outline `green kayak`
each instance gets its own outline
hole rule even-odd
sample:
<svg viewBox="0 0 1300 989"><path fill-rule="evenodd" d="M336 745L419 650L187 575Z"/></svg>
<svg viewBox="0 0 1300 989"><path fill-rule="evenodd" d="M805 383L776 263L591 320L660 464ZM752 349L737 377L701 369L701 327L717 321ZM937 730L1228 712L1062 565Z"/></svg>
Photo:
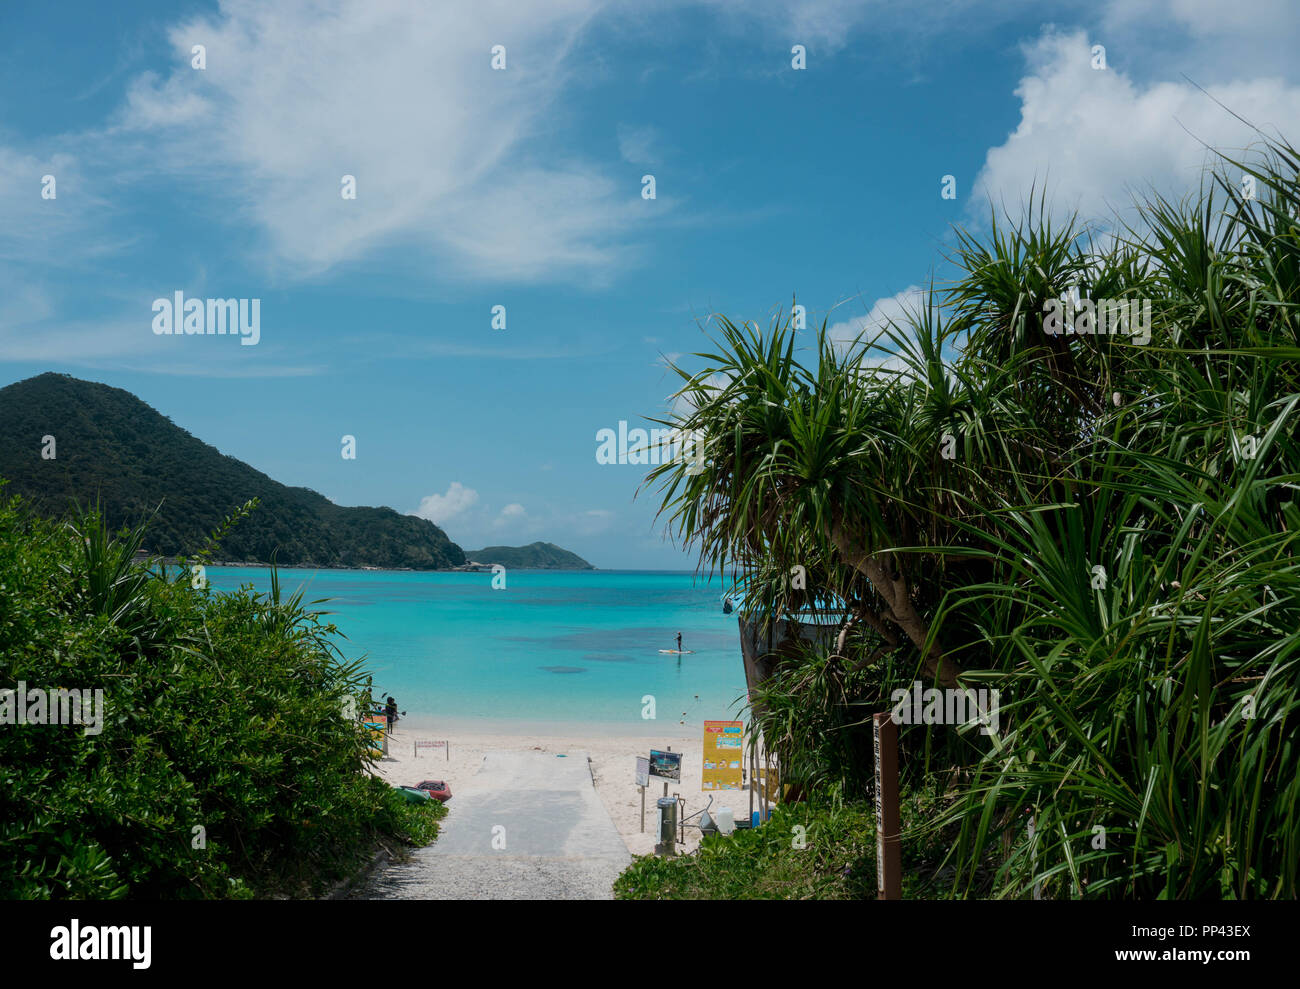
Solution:
<svg viewBox="0 0 1300 989"><path fill-rule="evenodd" d="M427 801L432 798L429 792L417 788L401 786L394 786L394 789L406 797L407 801L413 803L418 803Z"/></svg>

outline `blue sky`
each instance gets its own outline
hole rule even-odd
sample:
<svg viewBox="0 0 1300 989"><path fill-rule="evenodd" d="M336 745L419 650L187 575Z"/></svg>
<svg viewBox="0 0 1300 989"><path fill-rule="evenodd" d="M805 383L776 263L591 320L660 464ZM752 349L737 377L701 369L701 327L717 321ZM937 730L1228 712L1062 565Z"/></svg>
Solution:
<svg viewBox="0 0 1300 989"><path fill-rule="evenodd" d="M655 527L653 491L634 497L645 468L596 463L596 431L664 413L674 384L662 360L708 348L702 323L712 313L762 321L793 297L848 335L900 309L942 266L954 223L980 228L990 200L1017 207L1033 182L1046 182L1056 207L1103 219L1149 185L1178 195L1199 184L1208 146L1237 150L1255 138L1197 86L1270 132L1300 133L1300 3L1264 0L1248 7L1209 0L1103 0L1089 3L951 2L937 16L897 2L671 0L654 6L582 0L421 4L368 0L330 3L3 3L0 11L0 271L0 386L50 369L128 389L203 440L288 484L309 486L342 505L385 505L434 519L463 547L551 540L606 568L681 568L693 562ZM153 300L185 296L261 299L261 341L153 334ZM356 460L340 457L342 435L356 436ZM356 176L357 199L340 196L342 175ZM955 176L957 199L940 197L943 175ZM642 199L642 175L654 175L657 199ZM55 175L56 198L41 198L43 175ZM791 67L793 45L806 47L806 69ZM490 326L495 305L506 306L506 330ZM505 45L506 69L491 69L496 44ZM192 67L194 44L204 45L206 68ZM1096 44L1105 46L1106 68L1093 68Z"/></svg>

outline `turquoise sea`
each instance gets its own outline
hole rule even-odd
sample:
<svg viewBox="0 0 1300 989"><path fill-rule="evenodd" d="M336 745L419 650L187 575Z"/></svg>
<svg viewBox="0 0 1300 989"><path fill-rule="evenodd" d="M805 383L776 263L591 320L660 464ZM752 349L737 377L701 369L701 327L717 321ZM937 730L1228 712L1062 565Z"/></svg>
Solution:
<svg viewBox="0 0 1300 989"><path fill-rule="evenodd" d="M366 657L374 678L375 696L394 694L411 727L481 727L501 730L592 729L626 734L671 735L688 728L693 735L705 720L736 718L745 687L736 616L722 614L722 586L686 572L509 570L505 590L492 589L492 574L282 569L279 574L283 593L306 587L305 600L332 599L319 608L336 613L330 618L348 638L339 643L347 659ZM250 584L263 593L270 589L270 569L209 567L209 583L219 591ZM690 656L662 655L658 649L674 649L679 630ZM644 696L654 696L655 719L642 718Z"/></svg>

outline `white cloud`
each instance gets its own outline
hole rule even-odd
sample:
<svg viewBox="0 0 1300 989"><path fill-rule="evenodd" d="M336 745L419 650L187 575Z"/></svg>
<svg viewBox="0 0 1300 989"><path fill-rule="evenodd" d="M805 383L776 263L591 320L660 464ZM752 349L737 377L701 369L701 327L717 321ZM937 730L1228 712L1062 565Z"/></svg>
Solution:
<svg viewBox="0 0 1300 989"><path fill-rule="evenodd" d="M145 72L131 81L127 89L123 123L126 130L147 130L192 124L200 121L212 114L215 108L211 100L186 83L193 81L182 75L174 75L163 81L155 72Z"/></svg>
<svg viewBox="0 0 1300 989"><path fill-rule="evenodd" d="M658 148L660 140L657 130L651 125L635 126L624 124L618 124L617 132L620 155L627 162L640 165L650 165L657 164L660 156Z"/></svg>
<svg viewBox="0 0 1300 989"><path fill-rule="evenodd" d="M554 150L555 102L568 78L567 56L602 0L558 0L541 5L488 0L472 4L411 4L394 0L337 0L324 6L302 0L267 5L249 0L225 0L216 14L198 16L169 32L178 63L169 77L140 76L132 85L118 131L167 136L154 149L165 165L232 197L239 213L263 232L270 257L297 275L315 275L388 246L424 248L457 273L528 279L577 268L608 265L624 256L620 241L640 197L586 163ZM206 46L207 69L191 69L189 47L199 39ZM356 176L357 199L342 200L339 182L344 174ZM506 46L507 69L493 71L490 52L496 43Z"/></svg>
<svg viewBox="0 0 1300 989"><path fill-rule="evenodd" d="M493 529L503 529L518 530L530 520L523 506L516 502L509 504L500 510L500 514L493 521Z"/></svg>
<svg viewBox="0 0 1300 989"><path fill-rule="evenodd" d="M683 352L673 351L669 351L660 354L654 363L655 365L663 367L667 369L672 365L678 365L684 355Z"/></svg>
<svg viewBox="0 0 1300 989"><path fill-rule="evenodd" d="M844 346L851 345L860 336L870 340L881 330L892 323L905 330L909 325L912 314L923 310L927 300L927 291L918 285L911 285L894 295L877 300L866 315L834 323L827 330L828 337L837 344Z"/></svg>
<svg viewBox="0 0 1300 989"><path fill-rule="evenodd" d="M669 414L667 418L673 421L684 419L693 414L699 405L694 394L676 394L670 398L669 407ZM730 376L722 372L715 372L704 379L702 383L707 398L726 388L731 380Z"/></svg>
<svg viewBox="0 0 1300 989"><path fill-rule="evenodd" d="M1300 89L1274 77L1206 86L1213 99L1187 82L1138 83L1112 65L1102 71L1090 68L1090 40L1082 31L1065 34L1047 32L1024 50L1029 69L1015 91L1021 102L1021 122L1004 143L989 150L968 201L972 220L987 220L989 200L1018 216L1032 186L1044 187L1057 215L1078 210L1083 220L1110 218L1116 210L1128 210L1135 195L1150 187L1177 198L1200 185L1205 167L1216 162L1203 144L1230 154L1259 144L1259 136L1213 101L1217 100L1265 130L1290 127L1300 118Z"/></svg>
<svg viewBox="0 0 1300 989"><path fill-rule="evenodd" d="M893 332L910 339L913 335L911 325L923 312L929 300L929 290L917 285L911 285L892 296L877 299L865 316L838 322L830 326L827 331L828 337L841 352L852 351L860 336L862 344L876 339L876 344L860 362L860 366L896 370L905 366L905 359L895 355L898 346L886 334L878 336L885 327L893 326Z"/></svg>
<svg viewBox="0 0 1300 989"><path fill-rule="evenodd" d="M603 509L575 510L568 506L544 505L530 512L522 504L510 503L495 515L483 510L470 512L456 520L456 541L463 546L480 546L506 543L514 545L540 539L566 546L575 539L600 534L611 530L616 518L615 512Z"/></svg>
<svg viewBox="0 0 1300 989"><path fill-rule="evenodd" d="M575 519L573 526L575 531L582 536L589 536L601 534L608 531L611 527L616 517L614 512L602 509L592 509L584 512Z"/></svg>
<svg viewBox="0 0 1300 989"><path fill-rule="evenodd" d="M85 259L109 254L121 246L120 238L107 239L99 225L114 212L96 183L86 180L82 157L67 152L31 153L0 145L0 261L25 266L38 273L47 268L61 268ZM44 198L45 175L53 176L53 199ZM15 281L21 285L30 285L26 274Z"/></svg>
<svg viewBox="0 0 1300 989"><path fill-rule="evenodd" d="M1096 41L1102 43L1122 61L1137 62L1125 52L1140 56L1140 62L1157 72L1172 76L1177 68L1202 85L1212 82L1295 72L1295 49L1300 30L1300 5L1291 0L1254 0L1248 5L1232 7L1223 0L1110 0L1101 11ZM1150 43L1157 38L1164 42L1158 46Z"/></svg>
<svg viewBox="0 0 1300 989"><path fill-rule="evenodd" d="M477 503L479 497L477 491L466 487L460 482L452 482L445 493L441 495L436 494L428 495L422 499L419 506L413 514L431 521L439 525L459 515Z"/></svg>

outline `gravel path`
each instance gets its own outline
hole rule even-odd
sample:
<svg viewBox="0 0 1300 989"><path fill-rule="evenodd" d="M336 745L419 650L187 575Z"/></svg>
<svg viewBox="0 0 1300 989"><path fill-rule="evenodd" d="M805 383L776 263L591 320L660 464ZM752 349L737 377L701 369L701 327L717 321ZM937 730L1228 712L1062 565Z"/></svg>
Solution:
<svg viewBox="0 0 1300 989"><path fill-rule="evenodd" d="M610 899L612 883L631 858L594 788L586 752L576 751L559 758L553 753L490 750L476 774L452 796L439 838L432 845L417 851L407 863L383 867L351 895L357 899Z"/></svg>

